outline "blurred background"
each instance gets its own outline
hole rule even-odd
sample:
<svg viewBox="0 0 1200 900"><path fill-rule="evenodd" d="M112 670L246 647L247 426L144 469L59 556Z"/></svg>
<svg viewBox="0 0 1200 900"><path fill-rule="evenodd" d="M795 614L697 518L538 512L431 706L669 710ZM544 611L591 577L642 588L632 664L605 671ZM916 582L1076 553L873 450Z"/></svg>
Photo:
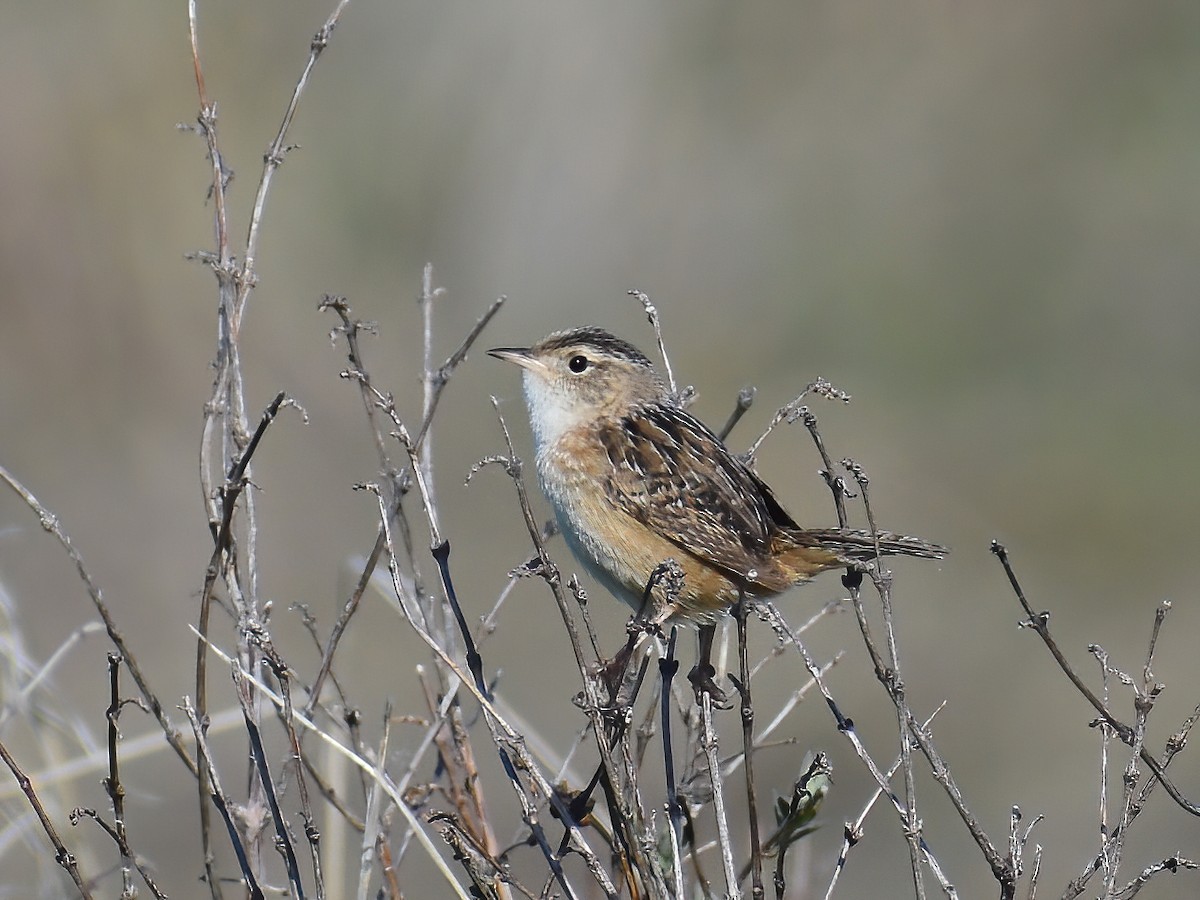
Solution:
<svg viewBox="0 0 1200 900"><path fill-rule="evenodd" d="M1154 670L1168 685L1150 725L1156 751L1200 698L1195 574L1200 312L1200 7L1193 3L799 4L362 3L352 3L313 75L270 197L242 350L251 408L286 390L310 415L282 414L257 456L263 596L273 601L276 639L297 669L310 672L318 657L288 606L305 603L327 630L377 529L375 503L350 487L376 475L372 443L320 297L337 292L380 331L364 345L368 368L413 423L420 405L420 267L430 260L440 287L434 345L443 358L495 296L510 298L446 391L435 434L437 489L468 615L486 612L513 566L530 555L510 485L496 468L463 485L470 463L503 448L488 394L496 394L523 451L530 448L517 375L480 349L529 342L554 329L592 322L653 350L653 336L628 288L647 290L661 313L676 377L698 388L697 414L719 427L742 386L757 385L758 400L730 441L744 449L783 403L819 375L852 394L853 403L815 405L833 457L853 456L867 468L879 523L952 545L945 563L897 562L895 594L908 695L919 716L947 700L934 731L966 797L995 841L1003 844L1011 805L1048 818L1034 833L1046 849L1040 882L1056 897L1098 846L1099 743L1088 710L1028 631L988 541L1004 540L1035 608L1051 608L1057 640L1092 685L1100 680L1086 646L1100 643L1120 669L1140 673L1156 604L1173 600ZM0 155L0 460L61 518L167 704L191 692L194 610L211 548L197 475L202 409L211 388L216 292L212 273L183 255L213 246L204 143L176 126L197 116L185 5L114 0L101 5L13 4L5 12L0 44L5 126ZM230 222L240 244L262 161L329 0L200 4L200 46L232 182ZM548 741L563 747L579 723L570 653L544 587L521 582L484 654L506 697ZM95 615L66 557L15 495L0 492L0 572L7 625L39 661ZM175 897L202 896L194 792L175 758L154 754L130 778L130 834ZM863 772L821 704L807 703L783 729L798 745L762 753L761 779L788 792L807 748L831 753L835 783L794 895L824 891L843 829L870 794ZM376 596L350 633L340 671L377 735L384 696L419 711L414 665L425 656ZM818 657L847 650L830 683L880 762L893 758L895 720L871 675L850 615L825 620L809 639ZM807 434L785 427L766 444L759 469L802 523L831 524L834 517ZM839 897L908 896L907 853L891 811L878 808L846 870ZM67 755L73 729L101 731L107 696L103 635L89 635L54 673ZM921 777L926 837L963 896L991 895L987 867L933 784ZM1127 848L1128 874L1178 849L1195 858L1200 823L1156 795ZM34 827L6 830L0 896L55 895L52 855ZM784 599L797 622L842 592L830 575ZM58 822L94 872L116 861L95 830L73 829ZM799 661L788 656L761 690L767 708L803 678ZM16 718L0 734L44 763L55 755ZM67 803L107 807L95 772L66 788ZM627 613L614 604L593 603L603 635L615 646ZM1189 750L1171 771L1191 798L1200 796L1200 770ZM1195 896L1192 875L1154 882L1141 897ZM128 737L154 730L130 710L122 721ZM1114 707L1132 719L1129 689L1114 686ZM6 827L28 813L8 798Z"/></svg>

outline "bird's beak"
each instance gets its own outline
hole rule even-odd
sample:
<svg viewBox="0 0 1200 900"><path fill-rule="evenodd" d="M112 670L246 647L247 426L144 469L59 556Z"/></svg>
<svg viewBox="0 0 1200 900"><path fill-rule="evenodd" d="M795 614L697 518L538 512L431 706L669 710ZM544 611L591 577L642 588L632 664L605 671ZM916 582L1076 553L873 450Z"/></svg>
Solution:
<svg viewBox="0 0 1200 900"><path fill-rule="evenodd" d="M532 355L529 348L494 348L487 351L488 354L496 358L514 363L528 370L537 371L545 370L541 361Z"/></svg>

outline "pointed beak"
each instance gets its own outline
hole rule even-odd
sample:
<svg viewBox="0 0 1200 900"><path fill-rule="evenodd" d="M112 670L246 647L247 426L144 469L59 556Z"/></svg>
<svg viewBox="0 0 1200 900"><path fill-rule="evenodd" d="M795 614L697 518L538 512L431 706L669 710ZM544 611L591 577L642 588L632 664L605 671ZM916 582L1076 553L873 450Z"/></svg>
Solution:
<svg viewBox="0 0 1200 900"><path fill-rule="evenodd" d="M514 363L526 369L538 371L544 369L542 362L532 355L529 348L494 348L487 351L488 354L496 358Z"/></svg>

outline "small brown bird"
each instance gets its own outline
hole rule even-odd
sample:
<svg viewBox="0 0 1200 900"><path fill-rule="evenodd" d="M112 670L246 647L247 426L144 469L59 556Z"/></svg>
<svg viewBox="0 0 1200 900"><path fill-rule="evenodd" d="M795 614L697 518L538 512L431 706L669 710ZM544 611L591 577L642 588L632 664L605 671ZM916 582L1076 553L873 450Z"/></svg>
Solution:
<svg viewBox="0 0 1200 900"><path fill-rule="evenodd" d="M554 333L528 348L495 348L489 354L522 366L524 391L535 441L538 478L568 545L594 578L636 610L642 609L651 573L670 558L683 568L683 585L662 617L701 625L701 665L706 665L714 621L742 596L771 597L821 572L876 558L876 540L870 532L846 529L806 529L798 525L775 498L770 488L705 425L677 403L647 357L632 345L599 328L588 327ZM941 558L946 548L911 537L884 532L877 535L881 553Z"/></svg>

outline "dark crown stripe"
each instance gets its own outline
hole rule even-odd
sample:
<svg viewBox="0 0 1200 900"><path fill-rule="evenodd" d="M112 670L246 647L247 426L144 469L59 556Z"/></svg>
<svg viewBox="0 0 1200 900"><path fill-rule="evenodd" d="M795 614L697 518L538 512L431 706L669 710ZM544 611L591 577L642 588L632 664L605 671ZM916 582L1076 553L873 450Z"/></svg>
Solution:
<svg viewBox="0 0 1200 900"><path fill-rule="evenodd" d="M542 348L547 350L560 349L576 346L594 348L601 353L624 359L642 366L651 367L652 363L644 354L631 344L598 327L586 327L554 333L542 341Z"/></svg>

